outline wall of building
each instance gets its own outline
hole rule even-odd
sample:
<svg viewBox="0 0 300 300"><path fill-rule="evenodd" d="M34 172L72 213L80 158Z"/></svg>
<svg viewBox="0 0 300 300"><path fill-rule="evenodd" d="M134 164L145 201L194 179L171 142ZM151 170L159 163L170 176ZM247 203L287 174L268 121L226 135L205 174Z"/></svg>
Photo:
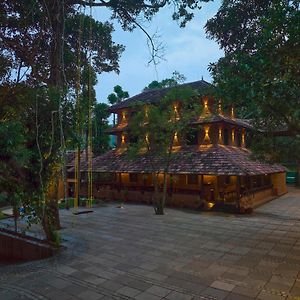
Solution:
<svg viewBox="0 0 300 300"><path fill-rule="evenodd" d="M274 195L279 196L284 194L287 193L286 178L286 173L284 172L280 173L276 173L271 175L271 179L273 186L273 191Z"/></svg>
<svg viewBox="0 0 300 300"><path fill-rule="evenodd" d="M251 193L248 194L244 196L240 199L240 207L243 209L255 208L273 199L274 199L274 195L272 187L267 189L265 189Z"/></svg>

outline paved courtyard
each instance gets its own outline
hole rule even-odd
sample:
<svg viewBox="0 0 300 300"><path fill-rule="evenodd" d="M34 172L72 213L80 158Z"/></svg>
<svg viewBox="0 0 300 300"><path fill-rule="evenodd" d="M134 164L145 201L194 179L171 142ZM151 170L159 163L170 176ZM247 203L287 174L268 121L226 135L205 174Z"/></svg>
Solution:
<svg viewBox="0 0 300 300"><path fill-rule="evenodd" d="M220 213L205 213L168 209L166 216L154 216L152 207L126 204L123 210L113 203L95 209L93 213L75 216L66 210L61 212L63 244L68 248L52 259L11 266L0 266L0 299L82 299L86 300L107 299L167 300L212 299L296 299L300 299L300 190L291 189L290 193L259 208L251 215L232 215Z"/></svg>

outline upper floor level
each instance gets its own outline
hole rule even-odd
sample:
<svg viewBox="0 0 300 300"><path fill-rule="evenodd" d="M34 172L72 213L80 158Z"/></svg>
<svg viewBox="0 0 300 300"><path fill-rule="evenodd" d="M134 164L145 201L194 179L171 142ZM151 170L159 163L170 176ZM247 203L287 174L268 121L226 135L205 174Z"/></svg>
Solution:
<svg viewBox="0 0 300 300"><path fill-rule="evenodd" d="M178 147L188 145L211 145L220 144L246 148L246 143L248 130L252 128L250 124L245 120L239 119L235 116L235 112L234 107L228 107L223 110L221 101L217 101L211 97L205 96L200 97L194 100L198 101L201 108L198 116L191 120L189 129L183 137L174 132L174 147ZM116 125L107 132L117 136L117 148L126 148L129 143L135 142L136 137L133 137L130 133L129 126L132 119L138 111L144 111L145 121L147 118L149 104L155 104L167 93L170 88L151 91L147 91L128 99L121 103L111 107L110 111L116 115ZM181 106L181 101L179 99L171 103L175 118L181 119L182 115ZM189 84L192 88L207 88L210 84L202 80ZM136 104L139 103L138 110ZM145 139L149 138L147 135Z"/></svg>

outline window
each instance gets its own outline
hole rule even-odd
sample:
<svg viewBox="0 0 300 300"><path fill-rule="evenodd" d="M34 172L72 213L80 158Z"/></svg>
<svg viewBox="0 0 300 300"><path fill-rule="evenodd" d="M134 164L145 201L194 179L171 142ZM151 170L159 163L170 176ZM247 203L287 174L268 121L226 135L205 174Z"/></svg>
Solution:
<svg viewBox="0 0 300 300"><path fill-rule="evenodd" d="M225 128L224 131L224 145L229 145L229 133L227 128Z"/></svg>
<svg viewBox="0 0 300 300"><path fill-rule="evenodd" d="M192 129L187 133L186 140L187 145L197 145L198 143L198 131L196 129Z"/></svg>
<svg viewBox="0 0 300 300"><path fill-rule="evenodd" d="M187 176L187 181L188 185L197 185L198 183L198 175L192 174L188 175Z"/></svg>
<svg viewBox="0 0 300 300"><path fill-rule="evenodd" d="M133 182L137 182L138 180L138 174L136 173L129 173L129 181L133 183Z"/></svg>

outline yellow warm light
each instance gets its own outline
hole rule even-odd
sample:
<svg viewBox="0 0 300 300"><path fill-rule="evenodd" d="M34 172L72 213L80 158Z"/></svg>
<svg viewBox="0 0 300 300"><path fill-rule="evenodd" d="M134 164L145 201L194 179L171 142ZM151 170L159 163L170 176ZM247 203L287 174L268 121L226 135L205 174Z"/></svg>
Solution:
<svg viewBox="0 0 300 300"><path fill-rule="evenodd" d="M208 100L206 98L204 101L204 108L207 109L208 109Z"/></svg>
<svg viewBox="0 0 300 300"><path fill-rule="evenodd" d="M222 129L220 126L219 130L218 135L219 133L219 140L221 143L222 139Z"/></svg>
<svg viewBox="0 0 300 300"><path fill-rule="evenodd" d="M218 106L218 113L221 114L222 114L222 106L221 101L219 101Z"/></svg>
<svg viewBox="0 0 300 300"><path fill-rule="evenodd" d="M204 135L204 140L209 141L210 140L209 133L209 126L205 126L207 127L204 127L205 137Z"/></svg>
<svg viewBox="0 0 300 300"><path fill-rule="evenodd" d="M145 116L148 120L148 112L149 114L148 109L146 106L145 111Z"/></svg>
<svg viewBox="0 0 300 300"><path fill-rule="evenodd" d="M176 103L173 105L173 108L176 121L177 120L179 119L178 106Z"/></svg>
<svg viewBox="0 0 300 300"><path fill-rule="evenodd" d="M121 138L121 143L124 144L125 142L125 135L122 135Z"/></svg>
<svg viewBox="0 0 300 300"><path fill-rule="evenodd" d="M214 207L212 206L216 205L212 202L208 202L207 205L207 207L210 209Z"/></svg>
<svg viewBox="0 0 300 300"><path fill-rule="evenodd" d="M231 108L231 118L235 118L234 112L234 108L232 106Z"/></svg>
<svg viewBox="0 0 300 300"><path fill-rule="evenodd" d="M175 132L174 137L174 142L178 142L178 136L177 132Z"/></svg>
<svg viewBox="0 0 300 300"><path fill-rule="evenodd" d="M147 133L145 136L145 140L148 144L149 142L149 135Z"/></svg>
<svg viewBox="0 0 300 300"><path fill-rule="evenodd" d="M242 147L245 147L245 130L243 130L242 133Z"/></svg>
<svg viewBox="0 0 300 300"><path fill-rule="evenodd" d="M126 120L126 113L124 110L122 113L122 122L125 122Z"/></svg>
<svg viewBox="0 0 300 300"><path fill-rule="evenodd" d="M231 132L232 138L232 144L236 143L235 142L235 131L236 130L232 129L232 134Z"/></svg>

